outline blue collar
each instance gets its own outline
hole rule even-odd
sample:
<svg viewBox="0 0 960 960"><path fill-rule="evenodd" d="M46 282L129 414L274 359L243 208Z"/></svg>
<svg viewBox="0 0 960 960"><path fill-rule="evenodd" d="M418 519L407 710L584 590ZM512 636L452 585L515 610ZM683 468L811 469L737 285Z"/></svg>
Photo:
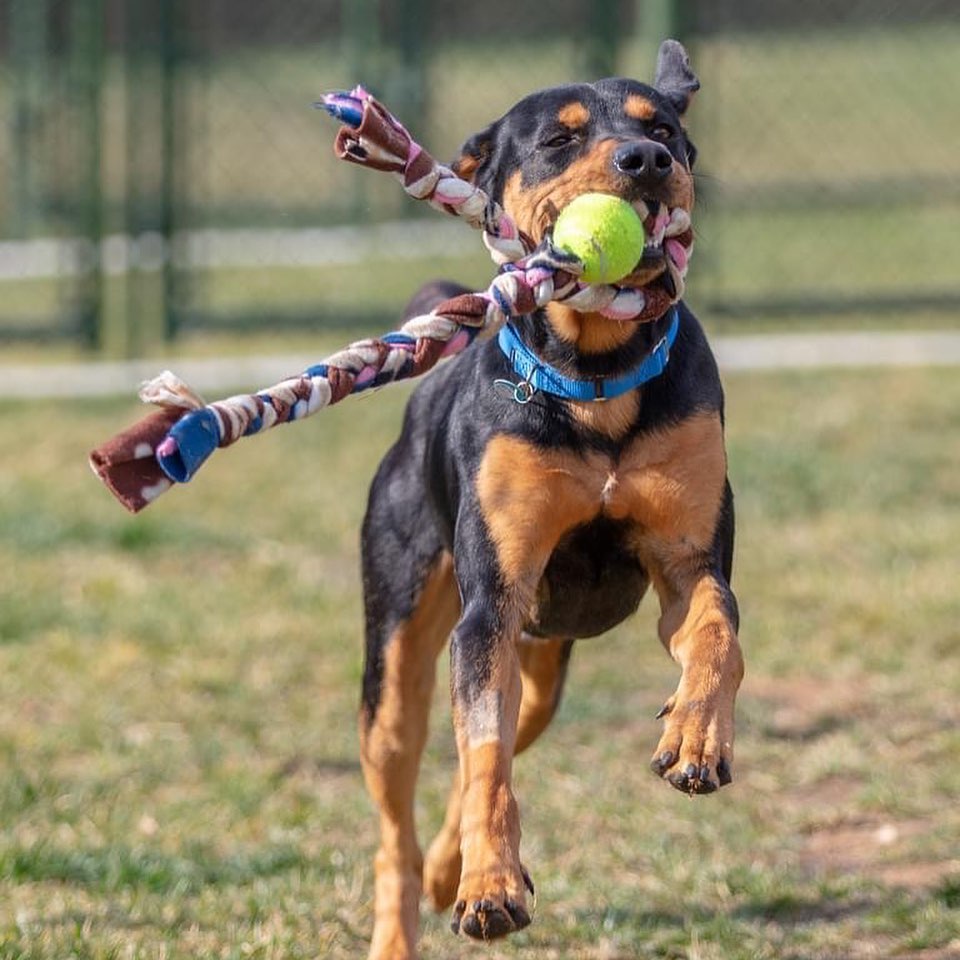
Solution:
<svg viewBox="0 0 960 960"><path fill-rule="evenodd" d="M614 398L659 376L667 366L670 352L679 331L679 315L675 305L672 309L672 318L667 332L638 366L622 376L611 379L600 377L587 380L579 380L568 377L546 364L522 341L512 324L507 323L500 329L498 345L520 378L520 383L504 380L495 380L495 385L506 385L512 390L514 399L520 403L527 403L538 390L566 399L585 401L600 401Z"/></svg>

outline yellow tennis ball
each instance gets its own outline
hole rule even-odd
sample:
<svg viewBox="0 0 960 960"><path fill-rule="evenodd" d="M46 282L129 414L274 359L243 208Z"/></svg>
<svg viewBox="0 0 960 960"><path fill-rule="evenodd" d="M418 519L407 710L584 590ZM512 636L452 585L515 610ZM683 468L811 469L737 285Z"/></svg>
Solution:
<svg viewBox="0 0 960 960"><path fill-rule="evenodd" d="M585 265L580 278L589 283L614 283L632 272L643 254L645 235L642 219L628 202L612 195L590 193L579 196L562 210L555 223L553 237L554 245L571 253Z"/></svg>

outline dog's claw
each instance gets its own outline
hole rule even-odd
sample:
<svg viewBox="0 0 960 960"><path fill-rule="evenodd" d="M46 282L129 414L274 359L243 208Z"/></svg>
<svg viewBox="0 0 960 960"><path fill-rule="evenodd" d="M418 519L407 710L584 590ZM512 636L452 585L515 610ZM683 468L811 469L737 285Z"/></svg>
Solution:
<svg viewBox="0 0 960 960"><path fill-rule="evenodd" d="M531 919L525 908L511 899L505 900L505 907L514 925L514 930L519 930L524 928L530 924Z"/></svg>
<svg viewBox="0 0 960 960"><path fill-rule="evenodd" d="M667 716L663 723L663 733L650 761L651 770L678 790L692 796L712 793L731 782L733 726L733 697L703 698L692 697L682 681L676 693L667 699L658 717Z"/></svg>
<svg viewBox="0 0 960 960"><path fill-rule="evenodd" d="M524 903L523 887L535 896L534 886L526 869L520 865L520 876L523 886L518 891L512 884L502 885L502 880L493 880L485 892L478 891L472 896L466 896L456 902L450 924L452 931L473 939L486 941L500 938L530 925L531 917Z"/></svg>
<svg viewBox="0 0 960 960"><path fill-rule="evenodd" d="M502 908L493 901L488 899L474 901L469 912L466 912L466 904L462 901L458 904L451 925L455 932L461 932L471 938L485 941L500 938L515 930L521 929L530 924L530 917L523 907L508 898Z"/></svg>
<svg viewBox="0 0 960 960"><path fill-rule="evenodd" d="M716 791L717 783L711 779L709 765L698 767L691 763L686 766L682 771L675 771L667 776L668 782L677 789L692 796L698 794L707 794Z"/></svg>
<svg viewBox="0 0 960 960"><path fill-rule="evenodd" d="M529 873L523 865L520 868L524 885L530 894L535 897L536 893L533 882Z"/></svg>
<svg viewBox="0 0 960 960"><path fill-rule="evenodd" d="M708 793L712 793L718 788L718 784L712 779L710 767L708 764L703 764L700 769L695 791L693 790L694 784L691 785L691 792Z"/></svg>
<svg viewBox="0 0 960 960"><path fill-rule="evenodd" d="M662 753L651 761L651 767L653 771L661 776L667 768L673 763L674 757L672 751L667 750Z"/></svg>
<svg viewBox="0 0 960 960"><path fill-rule="evenodd" d="M658 720L663 718L669 713L671 709L671 705L669 703L665 703L656 714L654 719Z"/></svg>

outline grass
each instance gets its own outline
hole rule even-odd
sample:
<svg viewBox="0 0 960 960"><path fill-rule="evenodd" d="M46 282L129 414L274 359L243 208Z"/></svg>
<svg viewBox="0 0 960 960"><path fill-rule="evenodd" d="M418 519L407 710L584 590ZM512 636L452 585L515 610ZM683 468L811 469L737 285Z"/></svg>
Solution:
<svg viewBox="0 0 960 960"><path fill-rule="evenodd" d="M356 761L355 713L361 668L357 535L368 477L398 429L404 389L398 387L221 453L189 488L176 490L138 518L126 516L87 473L84 452L141 412L118 401L0 406L0 819L0 959L362 957L371 925L371 860L377 828ZM533 927L482 955L498 958L809 960L856 957L950 957L960 951L960 819L958 603L958 419L960 384L952 370L737 375L727 382L729 452L740 512L736 574L748 671L738 708L737 780L717 796L690 801L655 780L645 767L659 729L652 716L677 679L654 637L652 604L608 637L578 646L562 712L544 740L516 766L524 822L523 854L540 894ZM454 756L442 679L419 810L424 842L439 823ZM481 956L448 933L445 918L426 917L424 957Z"/></svg>

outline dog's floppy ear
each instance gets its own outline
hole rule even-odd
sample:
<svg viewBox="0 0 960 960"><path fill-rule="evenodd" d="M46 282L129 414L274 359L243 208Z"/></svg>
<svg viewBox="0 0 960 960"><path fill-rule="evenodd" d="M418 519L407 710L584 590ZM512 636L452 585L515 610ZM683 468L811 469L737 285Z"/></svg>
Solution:
<svg viewBox="0 0 960 960"><path fill-rule="evenodd" d="M685 113L695 92L700 89L700 83L690 66L689 57L684 47L677 40L667 39L661 45L658 56L654 86L660 93L668 99L681 116Z"/></svg>
<svg viewBox="0 0 960 960"><path fill-rule="evenodd" d="M472 183L478 183L478 177L493 153L495 136L497 124L495 123L470 137L462 146L459 157L451 164L451 168L459 177Z"/></svg>

